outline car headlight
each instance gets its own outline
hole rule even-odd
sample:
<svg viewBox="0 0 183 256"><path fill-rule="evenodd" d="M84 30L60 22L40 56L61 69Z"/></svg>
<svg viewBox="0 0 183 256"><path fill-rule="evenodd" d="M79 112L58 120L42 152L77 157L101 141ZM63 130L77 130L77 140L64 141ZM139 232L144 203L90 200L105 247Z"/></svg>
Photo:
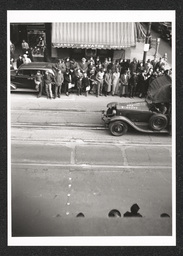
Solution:
<svg viewBox="0 0 183 256"><path fill-rule="evenodd" d="M113 108L112 114L116 115L114 114L116 114L116 110L114 109Z"/></svg>

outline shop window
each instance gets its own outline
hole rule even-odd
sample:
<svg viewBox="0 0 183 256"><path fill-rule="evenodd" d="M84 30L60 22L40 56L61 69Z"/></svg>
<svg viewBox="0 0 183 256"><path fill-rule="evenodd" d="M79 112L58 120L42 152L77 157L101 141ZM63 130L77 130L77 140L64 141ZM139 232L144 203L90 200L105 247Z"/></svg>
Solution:
<svg viewBox="0 0 183 256"><path fill-rule="evenodd" d="M36 30L30 30L32 31L28 31L28 42L32 52L32 56L35 57L44 57L44 51L46 47L46 33L44 31Z"/></svg>

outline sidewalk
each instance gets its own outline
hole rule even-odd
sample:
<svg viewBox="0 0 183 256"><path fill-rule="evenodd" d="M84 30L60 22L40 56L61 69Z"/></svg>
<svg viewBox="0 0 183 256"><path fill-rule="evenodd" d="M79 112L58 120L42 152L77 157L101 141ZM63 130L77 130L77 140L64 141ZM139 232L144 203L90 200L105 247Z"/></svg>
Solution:
<svg viewBox="0 0 183 256"><path fill-rule="evenodd" d="M137 97L132 98L115 96L106 96L108 97L102 96L97 97L94 95L90 95L90 94L86 97L85 95L81 95L79 96L75 94L71 94L68 96L64 95L66 94L61 94L61 98L51 99L47 99L46 95L41 97L42 98L37 98L37 94L24 93L22 94L15 92L11 94L11 98L10 98L12 110L16 104L16 109L48 109L57 110L61 109L64 110L89 112L92 111L100 111L105 110L108 103L113 102L129 103L138 102L142 102L146 99Z"/></svg>

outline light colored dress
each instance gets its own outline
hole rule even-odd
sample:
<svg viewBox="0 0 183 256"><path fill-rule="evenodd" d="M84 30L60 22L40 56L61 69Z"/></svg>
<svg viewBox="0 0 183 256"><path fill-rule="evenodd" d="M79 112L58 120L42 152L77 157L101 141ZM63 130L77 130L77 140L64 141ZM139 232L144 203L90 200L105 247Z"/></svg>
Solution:
<svg viewBox="0 0 183 256"><path fill-rule="evenodd" d="M120 72L114 72L112 76L112 95L117 94L118 94L119 86L119 82Z"/></svg>
<svg viewBox="0 0 183 256"><path fill-rule="evenodd" d="M106 84L105 82L106 86L105 84L106 88L106 92L109 92L107 93L111 92L112 77L113 76L109 73L106 73L105 76L104 81L105 79Z"/></svg>

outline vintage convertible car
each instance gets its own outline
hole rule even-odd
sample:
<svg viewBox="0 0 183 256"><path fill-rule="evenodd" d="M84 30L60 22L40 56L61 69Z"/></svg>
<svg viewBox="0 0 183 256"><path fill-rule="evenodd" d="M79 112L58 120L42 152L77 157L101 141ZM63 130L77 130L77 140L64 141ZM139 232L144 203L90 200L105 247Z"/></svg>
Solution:
<svg viewBox="0 0 183 256"><path fill-rule="evenodd" d="M125 134L128 130L129 126L133 127L135 129L140 132L153 133L171 133L171 85L172 81L170 75L163 75L153 80L149 85L147 96L144 102L125 103L117 102L112 102L107 105L107 110L102 112L102 119L109 128L112 135L116 136L120 136Z"/></svg>

